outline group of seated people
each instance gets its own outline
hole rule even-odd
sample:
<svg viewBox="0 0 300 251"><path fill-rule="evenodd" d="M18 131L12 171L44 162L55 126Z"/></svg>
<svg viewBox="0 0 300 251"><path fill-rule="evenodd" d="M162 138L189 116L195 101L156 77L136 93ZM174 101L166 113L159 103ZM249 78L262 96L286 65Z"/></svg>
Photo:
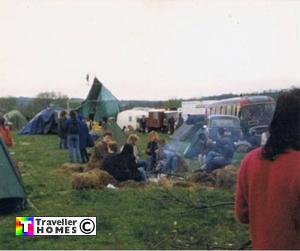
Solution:
<svg viewBox="0 0 300 251"><path fill-rule="evenodd" d="M137 145L139 138L136 134L129 135L127 142L119 149L116 141L113 141L113 136L111 132L105 132L101 141L96 144L94 151L91 157L91 162L99 161L97 165L114 177L118 181L132 180L139 181L144 181L147 177L146 173L171 172L175 172L177 164L177 156L175 151L168 145L164 139L159 139L157 132L149 132L149 141L147 145L146 152L147 158L141 161Z"/></svg>

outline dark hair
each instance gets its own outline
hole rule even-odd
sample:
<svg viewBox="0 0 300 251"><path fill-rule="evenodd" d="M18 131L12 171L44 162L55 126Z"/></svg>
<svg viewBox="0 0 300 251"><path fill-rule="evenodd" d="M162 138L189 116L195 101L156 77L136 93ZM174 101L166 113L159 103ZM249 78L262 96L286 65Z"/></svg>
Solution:
<svg viewBox="0 0 300 251"><path fill-rule="evenodd" d="M0 117L0 125L1 127L5 126L5 119L2 117Z"/></svg>
<svg viewBox="0 0 300 251"><path fill-rule="evenodd" d="M75 110L71 110L70 113L69 113L71 118L74 119L75 119L77 114Z"/></svg>
<svg viewBox="0 0 300 251"><path fill-rule="evenodd" d="M112 137L113 136L111 132L107 131L103 134L103 137L108 136Z"/></svg>
<svg viewBox="0 0 300 251"><path fill-rule="evenodd" d="M275 160L277 156L283 153L288 149L300 150L300 89L298 88L283 93L279 96L276 104L276 108L269 129L270 136L269 137L266 144L263 149L262 156L267 159L271 160Z"/></svg>
<svg viewBox="0 0 300 251"><path fill-rule="evenodd" d="M224 136L225 132L225 129L224 128L220 128L219 127L218 132L221 136Z"/></svg>
<svg viewBox="0 0 300 251"><path fill-rule="evenodd" d="M60 113L60 116L66 116L67 112L64 110L63 109Z"/></svg>
<svg viewBox="0 0 300 251"><path fill-rule="evenodd" d="M133 150L133 146L130 144L125 144L122 150L121 155L133 155L134 151Z"/></svg>

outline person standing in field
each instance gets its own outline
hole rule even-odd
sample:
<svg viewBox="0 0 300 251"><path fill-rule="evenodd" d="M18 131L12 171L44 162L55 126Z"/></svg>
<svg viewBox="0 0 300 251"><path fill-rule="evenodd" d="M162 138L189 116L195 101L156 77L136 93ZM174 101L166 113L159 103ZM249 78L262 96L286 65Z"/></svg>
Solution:
<svg viewBox="0 0 300 251"><path fill-rule="evenodd" d="M58 121L58 135L60 139L59 146L60 149L67 149L67 133L66 126L67 116L66 118L67 112L63 110L63 111L60 112L60 117Z"/></svg>
<svg viewBox="0 0 300 251"><path fill-rule="evenodd" d="M158 142L159 138L157 132L153 131L151 131L148 136L149 141L146 148L146 153L148 156L148 164L150 171L156 170L155 169L157 163L157 159L156 152L158 148Z"/></svg>
<svg viewBox="0 0 300 251"><path fill-rule="evenodd" d="M68 151L69 161L72 162L82 163L82 160L80 150L80 122L77 117L76 111L72 110L71 112L70 110L70 117L66 122L67 139L68 147ZM75 159L74 157L75 154Z"/></svg>
<svg viewBox="0 0 300 251"><path fill-rule="evenodd" d="M300 89L293 89L280 95L277 102L275 112L269 130L269 137L265 145L250 152L243 160L239 172L236 193L235 212L239 221L250 225L250 230L253 247L255 249L278 249L285 250L300 249Z"/></svg>
<svg viewBox="0 0 300 251"><path fill-rule="evenodd" d="M5 120L3 117L0 117L0 138L2 138L2 139L6 145L6 146L11 147L13 145L12 140L12 138L10 130L5 124L6 121Z"/></svg>

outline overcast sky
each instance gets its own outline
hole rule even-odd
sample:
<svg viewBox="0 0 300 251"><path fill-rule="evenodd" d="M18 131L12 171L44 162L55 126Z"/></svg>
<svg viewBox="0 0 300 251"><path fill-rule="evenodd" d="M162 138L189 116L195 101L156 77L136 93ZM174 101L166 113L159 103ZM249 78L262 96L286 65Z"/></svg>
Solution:
<svg viewBox="0 0 300 251"><path fill-rule="evenodd" d="M293 85L300 86L300 1L273 1L253 0L249 1L177 0L68 0L28 1L0 0L0 96L12 95L17 96L35 96L38 92L51 91L61 92L71 97L86 97L90 87L85 80L86 74L90 73L90 82L95 75L105 85L120 99L150 99L187 98L232 92L237 93L289 87Z"/></svg>

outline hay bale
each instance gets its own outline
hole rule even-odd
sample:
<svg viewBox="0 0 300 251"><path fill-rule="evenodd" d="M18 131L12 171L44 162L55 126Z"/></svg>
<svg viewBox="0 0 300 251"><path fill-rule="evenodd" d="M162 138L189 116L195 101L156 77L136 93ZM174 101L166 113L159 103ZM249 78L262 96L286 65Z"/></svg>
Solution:
<svg viewBox="0 0 300 251"><path fill-rule="evenodd" d="M72 188L76 190L87 189L98 188L102 188L98 182L98 177L91 173L88 172L84 173L76 173L72 174L71 179Z"/></svg>
<svg viewBox="0 0 300 251"><path fill-rule="evenodd" d="M132 180L129 180L125 181L118 183L117 187L124 188L141 188L145 187L145 183L140 181L139 182L137 181Z"/></svg>
<svg viewBox="0 0 300 251"><path fill-rule="evenodd" d="M116 179L107 172L98 168L95 168L91 170L88 172L98 177L98 183L103 186L107 186L109 184L116 185L118 183Z"/></svg>
<svg viewBox="0 0 300 251"><path fill-rule="evenodd" d="M216 181L212 174L211 174L204 172L198 172L194 173L186 180L190 182L199 183L208 186L215 186L216 182Z"/></svg>
<svg viewBox="0 0 300 251"><path fill-rule="evenodd" d="M176 187L180 187L187 188L194 187L197 185L193 182L189 181L177 181L173 183L173 186Z"/></svg>
<svg viewBox="0 0 300 251"><path fill-rule="evenodd" d="M95 168L87 172L81 173L76 173L71 176L71 180L72 188L77 190L84 189L103 188L110 184L116 185L117 181L110 175L106 172L102 170L98 169Z"/></svg>
<svg viewBox="0 0 300 251"><path fill-rule="evenodd" d="M165 188L172 188L173 186L173 182L169 179L166 177L161 177L158 182L159 185Z"/></svg>
<svg viewBox="0 0 300 251"><path fill-rule="evenodd" d="M235 188L237 177L237 169L235 166L231 165L229 165L222 169L216 170L216 187L218 188L222 188L226 189L235 190Z"/></svg>
<svg viewBox="0 0 300 251"><path fill-rule="evenodd" d="M83 172L84 168L84 165L83 164L75 163L65 163L60 167L60 171L67 172L65 173Z"/></svg>

